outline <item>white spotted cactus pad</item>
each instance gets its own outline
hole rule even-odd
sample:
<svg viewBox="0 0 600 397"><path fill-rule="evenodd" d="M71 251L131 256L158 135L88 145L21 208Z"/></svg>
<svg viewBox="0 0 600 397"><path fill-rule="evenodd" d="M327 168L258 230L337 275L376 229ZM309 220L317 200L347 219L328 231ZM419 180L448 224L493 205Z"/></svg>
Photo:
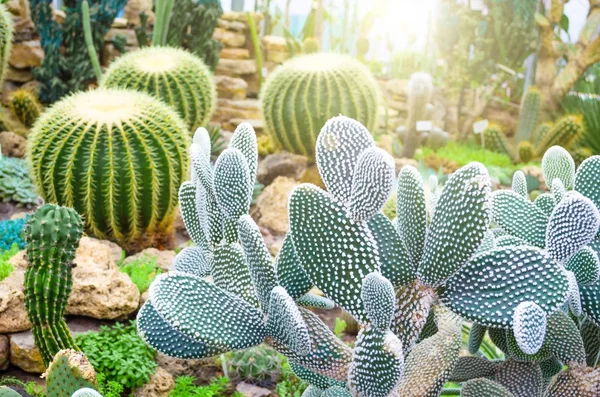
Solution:
<svg viewBox="0 0 600 397"><path fill-rule="evenodd" d="M241 151L229 148L225 150L219 157L215 165L214 176L214 186L218 203L221 209L226 216L235 220L248 212L251 203L253 183L247 161Z"/></svg>
<svg viewBox="0 0 600 397"><path fill-rule="evenodd" d="M299 263L295 251L291 235L287 234L284 239L282 246L275 259L275 269L279 283L283 286L292 298L297 299L303 296L309 292L313 285L305 270Z"/></svg>
<svg viewBox="0 0 600 397"><path fill-rule="evenodd" d="M466 397L516 397L503 386L496 383L491 380L484 378L480 378L478 379L474 379L467 382L462 386L461 392L461 396Z"/></svg>
<svg viewBox="0 0 600 397"><path fill-rule="evenodd" d="M404 367L404 360L401 341L391 332L367 325L358 334L354 349L352 361L349 369L348 382L352 394L367 397L386 397L396 388L401 379Z"/></svg>
<svg viewBox="0 0 600 397"><path fill-rule="evenodd" d="M172 267L175 271L194 275L200 277L207 277L213 270L212 263L213 265L212 254L208 251L199 247L184 247L176 256L173 262Z"/></svg>
<svg viewBox="0 0 600 397"><path fill-rule="evenodd" d="M522 171L519 170L514 173L512 181L512 191L528 199L528 192L526 176Z"/></svg>
<svg viewBox="0 0 600 397"><path fill-rule="evenodd" d="M364 150L360 155L355 166L351 189L350 210L351 218L356 221L367 221L380 211L388 199L390 195L393 185L395 165L394 160L389 154L382 149L374 147Z"/></svg>
<svg viewBox="0 0 600 397"><path fill-rule="evenodd" d="M237 127L230 141L229 148L236 149L242 153L246 161L250 177L250 186L253 187L256 179L258 164L258 157L257 140L255 132L252 126L248 123L244 122Z"/></svg>
<svg viewBox="0 0 600 397"><path fill-rule="evenodd" d="M478 163L472 163L456 171L449 179L442 192L433 218L427 233L423 257L418 268L418 278L426 284L435 287L439 286L449 277L464 265L481 243L491 220L491 183L486 168Z"/></svg>
<svg viewBox="0 0 600 397"><path fill-rule="evenodd" d="M272 289L270 296L267 325L266 325L268 334L274 337L293 351L302 356L309 354L311 350L311 342L307 327L302 315L293 300L282 287L279 286Z"/></svg>
<svg viewBox="0 0 600 397"><path fill-rule="evenodd" d="M251 276L245 259L244 252L238 243L216 246L214 253L214 267L212 270L213 281L215 285L224 290L238 296L254 307L259 307L259 303Z"/></svg>
<svg viewBox="0 0 600 397"><path fill-rule="evenodd" d="M505 328L513 326L513 313L519 304L530 301L536 304L548 315L565 302L569 292L569 284L563 268L539 249L525 246L510 246L497 248L491 251L480 254L471 259L467 265L449 279L440 294L441 301L449 308L465 318L486 326Z"/></svg>
<svg viewBox="0 0 600 397"><path fill-rule="evenodd" d="M535 199L534 203L537 208L542 211L542 213L548 217L550 216L556 204L556 201L551 193L543 193Z"/></svg>
<svg viewBox="0 0 600 397"><path fill-rule="evenodd" d="M83 388L78 390L71 395L71 397L102 397L102 395L95 390L90 388Z"/></svg>
<svg viewBox="0 0 600 397"><path fill-rule="evenodd" d="M358 121L342 116L329 119L318 134L316 145L316 160L320 175L328 191L339 200L344 203L349 203L351 199L353 178L355 166L360 155L366 149L375 147L375 143L369 131Z"/></svg>
<svg viewBox="0 0 600 397"><path fill-rule="evenodd" d="M600 259L596 250L595 250L590 246L586 246L581 249L574 255L569 258L565 265L566 269L573 272L576 278L578 284L587 285L596 283L600 278ZM600 243L595 243L595 246L599 247Z"/></svg>
<svg viewBox="0 0 600 397"><path fill-rule="evenodd" d="M363 300L366 314L369 321L373 327L381 329L388 330L391 325L395 309L395 296L394 289L390 281L383 277L380 273L375 272L366 276L363 281L361 296Z"/></svg>
<svg viewBox="0 0 600 397"><path fill-rule="evenodd" d="M541 248L545 247L546 230L548 222L548 216L536 205L521 195L513 191L507 190L500 190L493 193L492 198L492 207L493 219L501 228L505 230L513 236L523 239L529 244Z"/></svg>
<svg viewBox="0 0 600 397"><path fill-rule="evenodd" d="M521 303L514 309L512 325L516 341L520 349L525 353L531 355L537 353L542 346L546 334L547 316L545 311L534 302L526 301Z"/></svg>
<svg viewBox="0 0 600 397"><path fill-rule="evenodd" d="M600 156L593 156L583 161L578 168L576 174L575 174L574 189L589 199L598 207L600 207Z"/></svg>
<svg viewBox="0 0 600 397"><path fill-rule="evenodd" d="M397 221L396 225L399 233L402 237L409 251L416 270L416 266L420 262L423 255L427 223L427 215L425 193L422 178L417 169L411 166L404 166L398 175L397 198Z"/></svg>
<svg viewBox="0 0 600 397"><path fill-rule="evenodd" d="M184 181L180 187L178 198L179 198L180 210L185 227L193 242L199 247L208 249L209 246L203 226L201 225L196 202L196 185L190 181Z"/></svg>
<svg viewBox="0 0 600 397"><path fill-rule="evenodd" d="M554 209L548 223L546 233L546 246L549 253L552 258L561 263L573 255L583 247L593 241L600 227L600 214L598 210L591 200L576 192L571 192Z"/></svg>
<svg viewBox="0 0 600 397"><path fill-rule="evenodd" d="M570 189L573 187L575 172L575 163L568 151L559 146L553 146L546 151L543 157L541 166L543 175L546 182L551 183L553 182L555 178L559 179L562 183L565 189Z"/></svg>
<svg viewBox="0 0 600 397"><path fill-rule="evenodd" d="M377 247L371 232L366 224L354 222L348 217L346 209L328 193L311 184L302 184L294 189L290 195L289 202L290 232L296 252L302 266L312 281L325 295L333 300L362 323L367 321L361 296L362 281L367 274L380 270Z"/></svg>

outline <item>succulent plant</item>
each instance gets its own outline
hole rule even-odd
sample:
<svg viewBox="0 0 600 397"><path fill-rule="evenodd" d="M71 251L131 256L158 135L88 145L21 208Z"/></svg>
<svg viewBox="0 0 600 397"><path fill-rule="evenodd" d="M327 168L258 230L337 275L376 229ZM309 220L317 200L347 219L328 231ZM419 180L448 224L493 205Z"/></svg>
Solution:
<svg viewBox="0 0 600 397"><path fill-rule="evenodd" d="M535 150L532 144L528 141L523 141L518 144L517 150L520 162L525 163L532 161L535 156Z"/></svg>
<svg viewBox="0 0 600 397"><path fill-rule="evenodd" d="M431 120L433 107L431 103L433 95L433 79L431 75L419 72L412 75L407 86L408 106L408 114L407 129L403 141L403 149L401 157L407 157L412 158L421 140L420 133L417 129L417 122Z"/></svg>
<svg viewBox="0 0 600 397"><path fill-rule="evenodd" d="M539 135L536 147L540 155L546 152L551 146L559 146L568 147L575 141L582 136L584 127L583 126L583 120L581 115L567 115L558 120L551 128Z"/></svg>
<svg viewBox="0 0 600 397"><path fill-rule="evenodd" d="M302 45L302 53L306 54L310 54L319 52L320 50L320 44L317 38L315 37L308 37L303 40Z"/></svg>
<svg viewBox="0 0 600 397"><path fill-rule="evenodd" d="M138 314L139 334L158 351L181 358L202 358L265 343L287 357L294 372L310 384L305 396L337 395L369 397L438 395L459 363L463 318L476 323L471 349L477 351L486 331L504 350L513 349L520 355L559 355L561 360L575 364L587 359L577 338L561 339L560 335L577 329L562 310L573 295L573 279L564 270L562 259L567 253L558 233L552 235L554 249L548 252L527 244L502 229L490 231L493 209L490 178L484 166L474 162L456 171L439 193L435 177L427 189L417 169L406 165L398 175L396 219L392 222L381 212L394 185L394 160L377 146L366 127L355 120L340 115L326 122L316 141L315 158L327 191L310 184L301 184L291 192L288 205L290 231L273 263L259 230L247 213L256 167L256 139L250 128L244 125L237 130L228 149L221 154L213 168L209 161L210 147L207 131L198 130L190 151L193 165L192 180L181 185L180 196L183 220L196 246L183 249L174 260L175 271L159 277L150 287L150 297ZM361 325L354 349L341 342L315 314L301 306L307 305L331 307L334 301ZM507 365L494 380L503 385L513 371L527 373ZM524 174L517 174L514 185L518 196L533 206L523 195ZM324 293L325 299L308 294L313 285ZM549 173L569 185L560 168ZM214 284L202 278L212 273ZM591 227L582 228L589 237Z"/></svg>
<svg viewBox="0 0 600 397"><path fill-rule="evenodd" d="M30 177L30 173L24 160L17 158L11 158L0 155L0 202L14 201L19 205L30 206L38 204L38 196L35 190L35 187Z"/></svg>
<svg viewBox="0 0 600 397"><path fill-rule="evenodd" d="M185 150L189 134L183 122L171 108L146 94L116 89L101 89L72 95L55 104L42 115L31 132L28 147L28 157L34 179L42 196L47 201L71 207L84 216L86 229L97 237L116 241L129 252L151 246L169 245L173 237L172 225L177 203L177 190L187 172L188 157Z"/></svg>
<svg viewBox="0 0 600 397"><path fill-rule="evenodd" d="M22 395L18 392L11 388L7 386L0 386L0 397L21 397Z"/></svg>
<svg viewBox="0 0 600 397"><path fill-rule="evenodd" d="M8 62L12 47L13 31L14 33L13 19L12 15L3 3L0 7L0 83L3 84L8 67Z"/></svg>
<svg viewBox="0 0 600 397"><path fill-rule="evenodd" d="M32 331L36 345L39 349L45 365L48 366L57 352L62 349L78 349L71 335L64 319L64 314L72 287L72 263L83 232L81 217L72 209L52 204L45 204L36 210L27 223L24 233L28 263L25 279L25 304L29 320L32 324Z"/></svg>
<svg viewBox="0 0 600 397"><path fill-rule="evenodd" d="M232 353L229 362L230 367L237 375L242 380L254 382L260 382L272 379L277 376L280 368L280 363L276 352L272 349L265 346L259 345L246 350L237 351Z"/></svg>
<svg viewBox="0 0 600 397"><path fill-rule="evenodd" d="M21 89L13 93L10 105L18 119L28 128L31 128L41 113L41 106L35 95L29 91Z"/></svg>
<svg viewBox="0 0 600 397"><path fill-rule="evenodd" d="M201 59L185 50L167 47L147 47L123 55L110 65L105 74L101 85L108 88L114 88L131 89L149 94L161 100L175 109L190 130L206 125L212 114L216 101L216 90L211 73Z"/></svg>
<svg viewBox="0 0 600 397"><path fill-rule="evenodd" d="M82 396L81 389L94 390L98 388L95 371L83 353L77 351L65 349L59 351L49 365L47 370L43 376L46 380L46 393L48 397L69 397L73 395ZM90 396L98 396L97 391L96 394Z"/></svg>
<svg viewBox="0 0 600 397"><path fill-rule="evenodd" d="M541 95L540 91L535 87L530 87L527 91L521 103L518 125L516 135L516 140L517 144L526 141L530 141L534 133L538 123L538 119L540 111Z"/></svg>
<svg viewBox="0 0 600 397"><path fill-rule="evenodd" d="M19 249L25 248L25 242L22 237L22 233L25 225L30 215L25 216L27 217L16 219L12 219L0 221L0 252L10 249L13 244L17 245Z"/></svg>
<svg viewBox="0 0 600 397"><path fill-rule="evenodd" d="M263 112L267 132L281 148L292 153L313 157L316 139L321 127L331 117L341 114L358 120L370 129L376 127L379 96L377 85L371 74L364 65L348 56L324 53L317 53L293 58L277 68L270 76L264 86L261 95Z"/></svg>
<svg viewBox="0 0 600 397"><path fill-rule="evenodd" d="M485 147L490 150L499 153L505 154L512 158L514 157L512 147L508 141L501 128L494 124L490 124L483 132L483 138Z"/></svg>

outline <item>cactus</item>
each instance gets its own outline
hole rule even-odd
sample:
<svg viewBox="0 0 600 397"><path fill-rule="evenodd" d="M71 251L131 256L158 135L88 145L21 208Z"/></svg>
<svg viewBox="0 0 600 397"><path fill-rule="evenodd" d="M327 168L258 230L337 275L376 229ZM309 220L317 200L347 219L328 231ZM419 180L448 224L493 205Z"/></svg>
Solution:
<svg viewBox="0 0 600 397"><path fill-rule="evenodd" d="M108 88L122 88L145 92L161 100L174 108L185 122L190 130L206 124L212 115L216 101L216 89L210 72L201 59L181 49L162 47L147 47L124 55L111 64L107 70L101 85Z"/></svg>
<svg viewBox="0 0 600 397"><path fill-rule="evenodd" d="M317 38L313 37L308 37L303 40L302 45L302 53L306 54L310 54L319 52L320 50L320 44Z"/></svg>
<svg viewBox="0 0 600 397"><path fill-rule="evenodd" d="M14 93L11 100L11 107L19 120L28 128L31 128L41 113L41 106L34 94L26 90L21 89Z"/></svg>
<svg viewBox="0 0 600 397"><path fill-rule="evenodd" d="M49 366L43 376L47 381L46 392L48 397L69 397L81 389L98 389L96 375L92 366L83 353L77 351L65 349L58 352Z"/></svg>
<svg viewBox="0 0 600 397"><path fill-rule="evenodd" d="M11 388L7 386L0 386L0 397L21 397L22 395L18 392Z"/></svg>
<svg viewBox="0 0 600 397"><path fill-rule="evenodd" d="M3 84L5 79L8 66L8 62L12 47L13 31L14 33L13 19L12 15L3 3L0 7L0 84Z"/></svg>
<svg viewBox="0 0 600 397"><path fill-rule="evenodd" d="M524 163L528 163L533 160L533 159L535 155L535 150L532 144L528 141L523 141L518 144L518 145L517 149L519 157L520 162Z"/></svg>
<svg viewBox="0 0 600 397"><path fill-rule="evenodd" d="M245 350L233 352L229 361L230 368L244 381L256 381L260 382L272 379L277 376L280 368L279 360L275 351L270 348L262 346L258 346Z"/></svg>
<svg viewBox="0 0 600 397"><path fill-rule="evenodd" d="M34 69L34 76L40 83L40 100L44 103L52 103L70 93L86 89L95 77L94 69L85 41L82 19L82 2L73 0L64 1L66 13L65 22L61 24L54 18L52 1L43 0L31 0L30 4L31 14L37 32L40 36L41 45L45 55L40 67ZM101 53L105 37L119 11L125 6L128 0L90 0L90 16L93 41L96 52Z"/></svg>
<svg viewBox="0 0 600 397"><path fill-rule="evenodd" d="M48 366L57 352L62 349L72 349L79 350L75 344L64 319L64 314L72 286L72 262L81 237L83 232L81 218L74 210L52 204L45 204L37 210L29 220L24 231L24 235L27 246L28 267L25 276L25 304L29 320L32 324L32 331L36 345L39 349L45 365Z"/></svg>
<svg viewBox="0 0 600 397"><path fill-rule="evenodd" d="M407 157L412 158L421 140L419 131L417 131L417 122L431 120L432 115L431 104L433 93L433 79L428 73L416 73L411 76L407 87L408 105L408 114L407 129L403 143L404 145L401 157Z"/></svg>
<svg viewBox="0 0 600 397"><path fill-rule="evenodd" d="M568 147L583 135L583 118L579 115L567 115L558 120L548 131L543 133L543 136L538 136L538 143L536 146L539 154L545 153L551 146L559 146Z"/></svg>
<svg viewBox="0 0 600 397"><path fill-rule="evenodd" d="M535 359L544 355L544 374L556 375L556 361L575 367L587 359L576 323L562 310L569 305L591 314L600 293L592 287L577 306L577 280L592 281L594 257L589 251L564 266L579 246L589 244L598 230L590 200L565 193L549 221L544 213L529 216L537 207L522 194L522 173L516 177L516 191L491 192L491 180L482 164L471 163L450 176L440 194L435 178L430 183L433 196L427 204L424 182L415 167L406 166L401 170L397 187L396 220L394 224L381 212L393 188L394 160L377 146L365 126L342 115L328 120L319 133L315 149L317 166L327 190L303 183L291 192L288 205L290 229L273 263L257 226L247 214L257 157L256 138L247 124L235 132L230 147L221 154L213 168L209 161L210 147L208 133L200 128L190 149L193 167L192 180L183 184L180 191L183 221L197 247L186 248L175 257L174 272L160 276L150 287L150 296L138 315L138 330L144 339L162 353L183 358L202 358L265 343L287 357L294 372L310 384L306 396L329 394L366 397L439 395L460 360L462 319L477 323L481 341L486 331L511 359L485 366L489 379L514 394L543 389L541 365ZM342 343L304 303L332 306L334 301L361 325L354 349ZM547 235L536 230L548 226L548 249L542 250L525 239L545 242ZM472 366L462 366L461 381L471 381ZM329 299L323 302L308 293L315 286ZM580 179L600 167L588 160ZM599 191L596 183L581 188L590 196ZM561 176L564 172L560 166L548 174ZM580 222L569 213L569 207L582 216ZM493 215L500 228L489 230ZM212 273L214 285L202 279ZM482 344L472 341L474 352Z"/></svg>
<svg viewBox="0 0 600 397"><path fill-rule="evenodd" d="M187 170L188 159L185 150L189 134L182 120L167 106L146 94L122 90L100 89L72 95L59 102L42 115L31 132L28 149L28 156L33 176L43 198L48 202L53 202L72 207L84 216L87 230L101 238L117 241L127 250L136 250L153 245L170 244L172 237L172 224L177 203L177 190Z"/></svg>
<svg viewBox="0 0 600 397"><path fill-rule="evenodd" d="M495 152L505 154L512 158L513 158L512 148L501 128L497 125L491 124L483 131L483 136L485 148Z"/></svg>
<svg viewBox="0 0 600 397"><path fill-rule="evenodd" d="M318 53L295 58L278 67L269 77L261 93L263 113L267 132L281 148L292 153L313 157L316 139L320 128L331 117L341 114L358 120L371 130L376 128L379 97L377 85L369 71L357 61L347 56Z"/></svg>
<svg viewBox="0 0 600 397"><path fill-rule="evenodd" d="M532 86L527 92L521 104L519 116L519 120L516 135L516 142L519 144L525 141L530 141L535 131L538 121L540 111L541 95L540 91L536 88Z"/></svg>

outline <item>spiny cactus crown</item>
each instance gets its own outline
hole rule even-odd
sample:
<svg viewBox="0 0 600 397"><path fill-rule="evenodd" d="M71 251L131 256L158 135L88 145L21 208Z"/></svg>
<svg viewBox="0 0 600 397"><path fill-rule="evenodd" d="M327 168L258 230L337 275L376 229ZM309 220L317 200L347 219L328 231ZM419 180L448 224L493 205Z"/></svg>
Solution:
<svg viewBox="0 0 600 397"><path fill-rule="evenodd" d="M571 329L570 319L561 310L575 293L563 264L574 240L557 236L552 244L556 251L544 250L548 217L541 209L538 215L541 233L510 219L496 224L511 226L510 230L489 231L491 220L526 205L523 215L537 206L523 195L523 181L516 177L515 188L521 192L501 197L506 208L495 209L487 170L478 162L467 165L451 176L440 194L432 185L433 198L427 203L423 180L415 169L407 166L399 173L396 226L380 212L393 187L393 160L376 146L367 129L356 121L339 115L325 123L317 139L316 154L318 168L328 192L308 183L297 186L289 196L290 231L273 263L259 229L247 213L249 185L255 177L256 141L252 129L244 125L236 131L229 147L212 167L209 161L206 131L198 130L190 150L193 167L192 180L182 185L180 195L183 219L196 246L181 250L175 261L175 271L159 277L150 288L150 297L137 316L140 335L158 350L169 355L186 358L202 358L232 350L252 347L264 342L288 357L295 373L312 384L306 396L329 394L368 397L438 395L459 360L462 317L476 323L507 351L510 345L522 358L542 354L570 362L582 361L578 341L562 344L557 332ZM315 314L301 306L309 303L331 308L333 300L362 325L353 350L340 341ZM504 386L515 370L508 362L495 368L495 381ZM563 228L579 241L588 241L593 222L586 222L585 233L574 233L568 221ZM574 270L588 267L589 255L568 265ZM314 285L326 295L320 299L307 293ZM475 351L484 339L480 330L478 341L471 343ZM578 278L593 279L588 269ZM533 247L522 235L541 244ZM212 273L214 284L202 278Z"/></svg>

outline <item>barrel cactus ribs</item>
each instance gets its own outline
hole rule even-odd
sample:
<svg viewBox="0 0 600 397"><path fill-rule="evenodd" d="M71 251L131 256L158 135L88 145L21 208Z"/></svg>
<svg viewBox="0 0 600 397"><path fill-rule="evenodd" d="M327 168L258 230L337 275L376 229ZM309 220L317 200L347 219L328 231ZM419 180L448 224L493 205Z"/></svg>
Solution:
<svg viewBox="0 0 600 397"><path fill-rule="evenodd" d="M292 370L309 385L305 397L326 395L372 397L401 396L438 396L449 379L464 382L463 394L521 396L524 386L557 397L561 391L584 390L597 374L584 366L592 358L598 317L598 296L595 242L599 224L600 183L589 182L600 165L595 159L583 163L575 176L560 154L544 168L557 182L552 192L543 197L543 209L528 200L524 174L515 176L514 191L491 193L491 182L485 167L478 163L468 164L450 176L440 193L435 177L426 185L416 168L406 165L397 176L397 218L391 221L381 212L394 188L394 159L377 146L366 127L354 120L340 115L327 121L316 139L315 158L327 192L311 184L301 184L290 193L288 205L290 229L274 262L248 210L257 167L256 137L250 125L243 124L235 131L230 145L212 166L208 132L199 128L191 146L192 180L183 184L179 194L184 222L196 246L183 249L174 260L174 271L160 276L150 287L150 297L137 316L140 335L158 351L180 358L202 358L266 343L288 358ZM307 306L331 307L336 303L356 320L361 328L353 349L342 342ZM506 354L507 361L488 362L479 357L459 357L464 320L473 322L469 351L476 353L486 335ZM585 327L576 324L566 312L588 314ZM324 293L324 297L309 294L314 286ZM551 380L562 368L565 362L570 368ZM564 201L554 203L557 194ZM213 283L204 278L212 274Z"/></svg>

